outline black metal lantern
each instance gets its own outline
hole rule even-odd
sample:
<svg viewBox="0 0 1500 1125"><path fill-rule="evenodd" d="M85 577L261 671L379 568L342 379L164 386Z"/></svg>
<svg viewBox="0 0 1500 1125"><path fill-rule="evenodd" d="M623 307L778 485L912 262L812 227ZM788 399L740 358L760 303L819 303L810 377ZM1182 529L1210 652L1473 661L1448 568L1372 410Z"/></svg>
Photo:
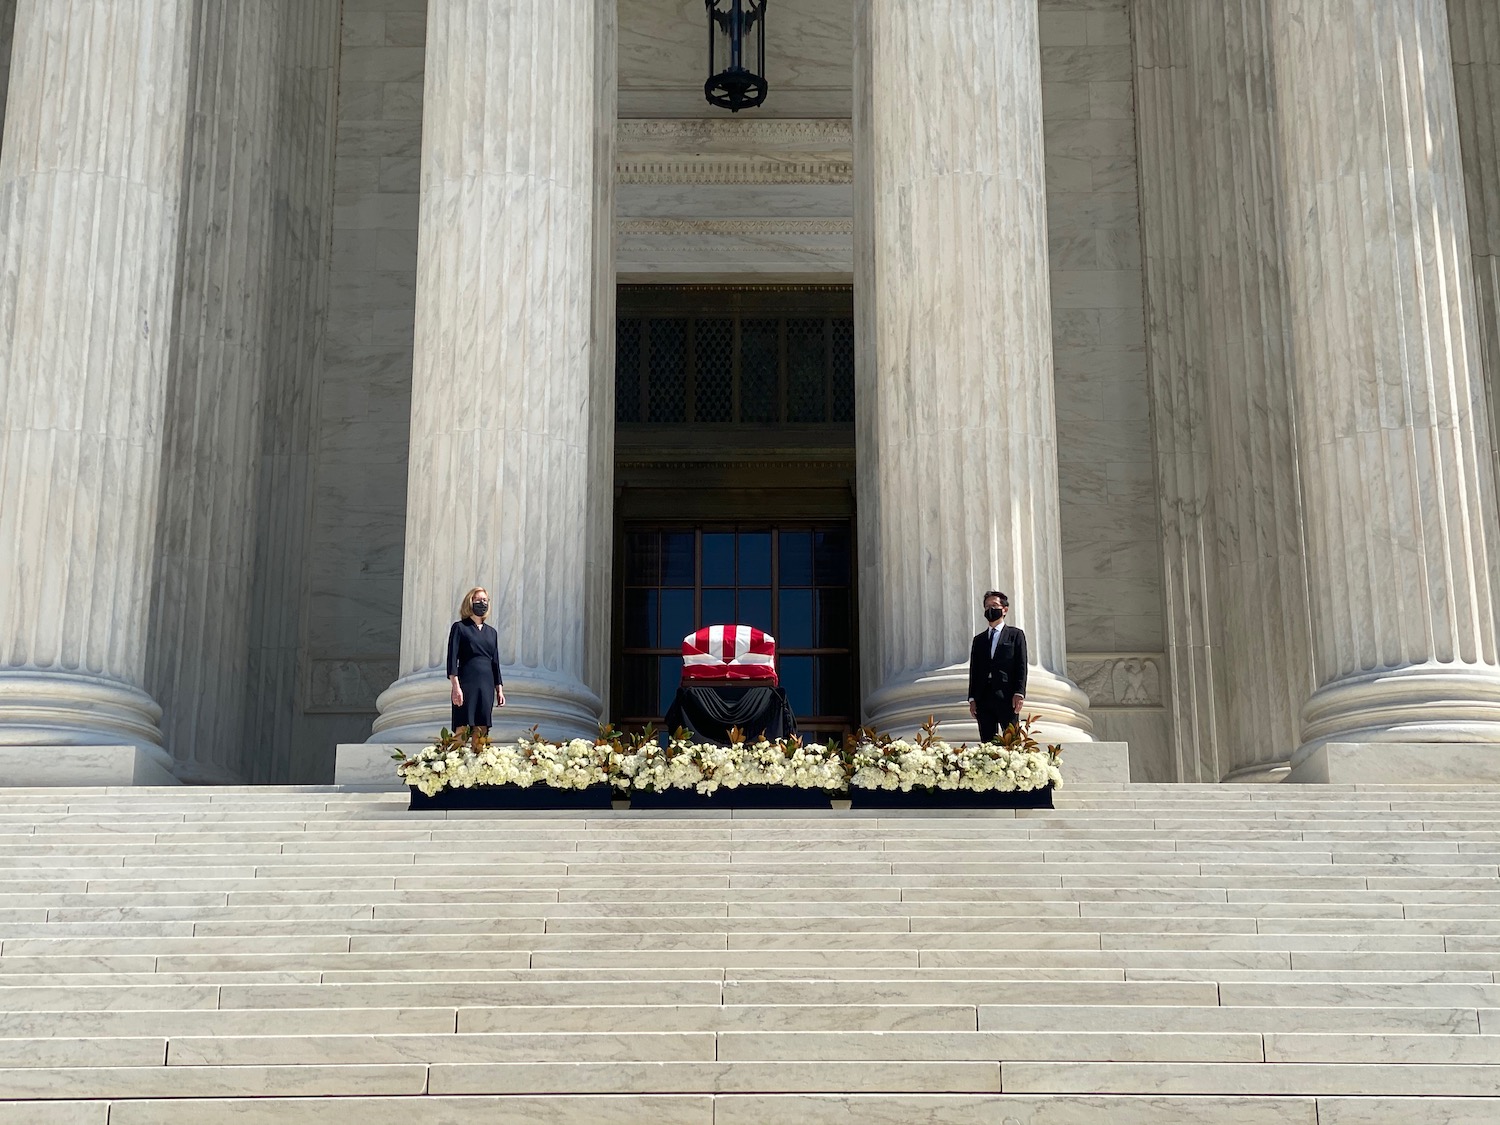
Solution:
<svg viewBox="0 0 1500 1125"><path fill-rule="evenodd" d="M704 89L706 99L710 104L736 112L762 105L768 92L767 79L759 72L764 66L766 0L705 0L709 34L708 77ZM727 55L729 65L723 71L716 71L716 59ZM747 45L754 59L746 60ZM745 64L753 62L753 69Z"/></svg>

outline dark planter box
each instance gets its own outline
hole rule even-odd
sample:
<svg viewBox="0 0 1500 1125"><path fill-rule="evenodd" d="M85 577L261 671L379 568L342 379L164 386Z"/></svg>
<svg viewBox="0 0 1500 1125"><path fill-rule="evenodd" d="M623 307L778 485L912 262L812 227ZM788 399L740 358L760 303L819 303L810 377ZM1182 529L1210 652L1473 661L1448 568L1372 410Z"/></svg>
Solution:
<svg viewBox="0 0 1500 1125"><path fill-rule="evenodd" d="M851 808L880 809L991 809L1014 808L1053 808L1053 791L1050 785L1043 789L1016 791L933 790L914 788L908 791L850 787Z"/></svg>
<svg viewBox="0 0 1500 1125"><path fill-rule="evenodd" d="M430 798L415 787L411 787L409 810L538 810L611 809L612 788L606 784L594 785L584 789L562 789L539 783L528 787L510 785L445 788Z"/></svg>
<svg viewBox="0 0 1500 1125"><path fill-rule="evenodd" d="M748 785L731 788L721 786L708 796L691 789L671 789L661 792L629 791L631 809L718 809L741 808L772 809L831 809L830 796L826 790L766 785Z"/></svg>

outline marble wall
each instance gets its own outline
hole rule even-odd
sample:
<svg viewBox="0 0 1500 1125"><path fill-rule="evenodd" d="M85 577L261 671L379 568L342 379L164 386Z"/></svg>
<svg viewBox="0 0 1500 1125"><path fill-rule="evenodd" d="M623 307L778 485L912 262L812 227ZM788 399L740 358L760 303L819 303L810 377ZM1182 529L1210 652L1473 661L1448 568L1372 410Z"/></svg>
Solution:
<svg viewBox="0 0 1500 1125"><path fill-rule="evenodd" d="M1163 640L1160 543L1155 505L1144 341L1130 34L1127 0L1040 0L1041 35L1067 645L1099 687L1093 716L1099 738L1129 738L1142 776L1164 777L1168 725L1161 692ZM336 167L334 252L316 462L305 637L305 692L294 754L308 777L337 741L362 741L375 717L374 696L395 678L399 640L415 277L425 0L344 0ZM701 117L702 0L620 0L620 114L623 120ZM776 93L762 117L847 121L851 110L852 0L781 0L769 50ZM803 201L807 254L796 259L780 245L765 258L809 280L848 280L850 196L819 167L791 192ZM622 233L620 269L655 275L649 239L658 226L707 222L716 205L702 192L645 183L646 174L622 182L619 214L636 224ZM740 186L709 185L749 215L769 197ZM631 134L621 136L622 163L641 142ZM766 230L746 228L734 234L764 239Z"/></svg>

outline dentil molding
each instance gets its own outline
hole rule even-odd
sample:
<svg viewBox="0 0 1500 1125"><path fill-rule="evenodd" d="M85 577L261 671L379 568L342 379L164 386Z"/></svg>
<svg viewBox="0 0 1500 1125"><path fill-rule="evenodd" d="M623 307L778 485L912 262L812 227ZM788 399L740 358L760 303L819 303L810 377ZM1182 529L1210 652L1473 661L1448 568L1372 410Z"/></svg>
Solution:
<svg viewBox="0 0 1500 1125"><path fill-rule="evenodd" d="M853 178L852 127L848 120L621 120L617 127L617 178L622 184L850 184Z"/></svg>

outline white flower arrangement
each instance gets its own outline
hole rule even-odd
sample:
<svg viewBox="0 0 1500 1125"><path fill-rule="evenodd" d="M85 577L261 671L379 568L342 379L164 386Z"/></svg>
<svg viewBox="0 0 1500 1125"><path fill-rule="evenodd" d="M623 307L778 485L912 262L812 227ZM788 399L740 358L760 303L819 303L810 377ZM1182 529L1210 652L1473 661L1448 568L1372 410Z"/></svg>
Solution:
<svg viewBox="0 0 1500 1125"><path fill-rule="evenodd" d="M1057 764L1061 746L1042 747L1032 736L1030 720L1009 728L999 741L974 745L949 743L937 736L937 723L931 719L914 740L884 738L867 729L853 745L848 762L851 788L910 791L914 789L1018 792L1060 787L1064 782Z"/></svg>
<svg viewBox="0 0 1500 1125"><path fill-rule="evenodd" d="M457 732L442 731L434 744L409 757L397 750L398 772L404 782L430 798L446 788L510 785L526 788L535 785L578 790L609 782L613 748L608 741L576 739L557 744L541 738L535 728L515 744L493 744L482 734L472 737L464 727Z"/></svg>
<svg viewBox="0 0 1500 1125"><path fill-rule="evenodd" d="M692 789L707 796L721 787L731 789L749 785L768 785L802 789L843 790L848 780L842 754L836 744L806 743L799 737L748 740L737 730L731 731L729 745L693 741L688 731L680 730L664 745L649 737L637 738L615 758L616 784L623 788L654 793L674 789Z"/></svg>
<svg viewBox="0 0 1500 1125"><path fill-rule="evenodd" d="M430 798L446 788L512 785L524 788L537 785L579 790L607 783L623 791L658 792L689 789L707 796L722 788L758 785L832 791L855 789L1019 792L1062 786L1058 746L1043 747L1032 737L1030 720L1008 729L1000 741L976 745L952 744L937 737L937 723L930 720L915 739L891 739L867 729L843 744L806 742L800 737L747 739L738 729L731 731L729 745L695 741L690 733L681 729L663 744L650 729L628 738L605 726L596 740L578 739L557 743L544 740L535 728L515 744L492 744L483 733L442 730L436 742L410 757L396 750L397 771L404 782Z"/></svg>

